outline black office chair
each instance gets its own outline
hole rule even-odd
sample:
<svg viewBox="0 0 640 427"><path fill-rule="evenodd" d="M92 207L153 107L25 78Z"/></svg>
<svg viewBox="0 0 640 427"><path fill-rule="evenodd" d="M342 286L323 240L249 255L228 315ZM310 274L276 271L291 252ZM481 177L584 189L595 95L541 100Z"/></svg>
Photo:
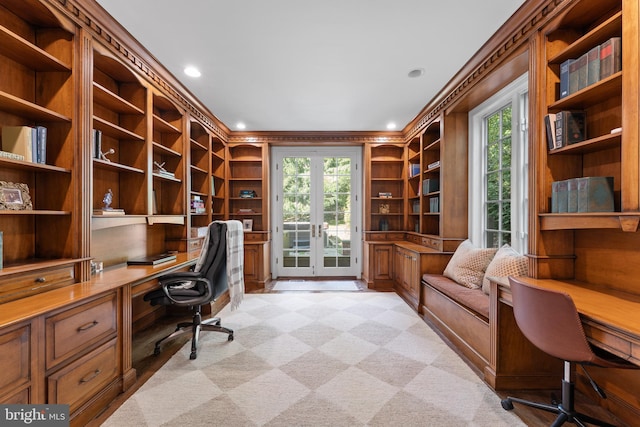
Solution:
<svg viewBox="0 0 640 427"><path fill-rule="evenodd" d="M592 346L588 342L577 310L571 297L565 293L537 287L525 283L513 277L509 277L511 288L515 320L525 337L541 350L564 361L564 377L562 381L562 403L554 404L537 403L509 396L501 401L504 410L514 410L513 402L522 404L558 414L551 427L556 427L568 422L583 426L587 423L608 427L616 427L603 421L575 411L574 404L574 384L571 380L571 363L579 364L600 397L606 398L604 391L594 382L583 365L590 365L611 368L635 369L639 367L616 356Z"/></svg>
<svg viewBox="0 0 640 427"><path fill-rule="evenodd" d="M232 341L234 337L233 330L220 326L220 318L214 317L203 321L201 315L201 306L212 301L227 288L226 255L226 224L222 222L212 222L208 227L208 243L202 249L195 271L190 271L169 273L160 277L159 282L161 288L150 292L144 296L144 300L149 302L153 305L174 305L191 307L194 311L192 322L183 322L178 324L174 332L156 342L154 354L159 355L161 343L188 332L192 332L192 341L190 359L196 359L199 335L201 330L221 332L228 334L228 340Z"/></svg>

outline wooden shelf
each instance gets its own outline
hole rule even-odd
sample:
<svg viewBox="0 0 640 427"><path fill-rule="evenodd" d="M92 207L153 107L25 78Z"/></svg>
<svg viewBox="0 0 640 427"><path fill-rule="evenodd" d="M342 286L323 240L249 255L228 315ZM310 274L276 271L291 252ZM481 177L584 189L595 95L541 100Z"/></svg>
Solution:
<svg viewBox="0 0 640 427"><path fill-rule="evenodd" d="M144 174L145 172L144 170L126 165L115 162L107 161L100 159L93 158L93 162L94 166L109 170L114 170L135 173Z"/></svg>
<svg viewBox="0 0 640 427"><path fill-rule="evenodd" d="M640 212L595 212L593 213L545 213L539 214L540 220L541 230L567 230L590 229L619 229L625 231L633 232L637 231L640 218Z"/></svg>
<svg viewBox="0 0 640 427"><path fill-rule="evenodd" d="M94 101L106 107L115 112L123 114L132 114L143 115L144 111L137 107L118 95L108 90L99 84L95 82L93 84L93 93Z"/></svg>
<svg viewBox="0 0 640 427"><path fill-rule="evenodd" d="M0 26L0 54L8 57L36 71L71 71L71 66L62 62L57 58L2 26Z"/></svg>
<svg viewBox="0 0 640 427"><path fill-rule="evenodd" d="M106 135L122 140L144 141L144 137L136 133L132 132L113 123L96 116L93 116L93 127L101 131Z"/></svg>
<svg viewBox="0 0 640 427"><path fill-rule="evenodd" d="M71 118L69 117L20 98L4 92L0 91L0 110L6 111L15 114L24 116L32 120L47 122L71 122Z"/></svg>
<svg viewBox="0 0 640 427"><path fill-rule="evenodd" d="M619 72L602 80L576 92L552 103L548 107L549 113L558 112L563 110L576 109L585 109L593 104L614 96L620 96L622 89L622 72Z"/></svg>

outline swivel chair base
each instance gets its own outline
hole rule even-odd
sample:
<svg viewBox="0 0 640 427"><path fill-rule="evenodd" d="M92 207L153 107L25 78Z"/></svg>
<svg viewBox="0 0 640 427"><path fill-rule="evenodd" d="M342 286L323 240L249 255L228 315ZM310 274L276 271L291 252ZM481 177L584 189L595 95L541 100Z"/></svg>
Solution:
<svg viewBox="0 0 640 427"><path fill-rule="evenodd" d="M159 355L161 345L164 341L173 339L186 333L192 333L191 348L190 359L192 360L197 358L197 350L200 331L210 331L226 333L228 334L228 341L233 341L234 337L234 333L231 329L220 326L221 321L219 317L214 317L203 321L201 315L200 307L196 307L192 322L183 322L178 324L174 332L167 336L159 340L155 344L154 355Z"/></svg>
<svg viewBox="0 0 640 427"><path fill-rule="evenodd" d="M604 427L616 427L616 426L606 422L578 412L574 410L574 384L563 379L562 382L562 403L556 404L549 404L534 402L513 397L507 397L501 401L502 407L506 410L514 410L513 402L521 404L553 413L559 414L550 427L558 427L566 423L572 423L582 427L586 427L586 423Z"/></svg>

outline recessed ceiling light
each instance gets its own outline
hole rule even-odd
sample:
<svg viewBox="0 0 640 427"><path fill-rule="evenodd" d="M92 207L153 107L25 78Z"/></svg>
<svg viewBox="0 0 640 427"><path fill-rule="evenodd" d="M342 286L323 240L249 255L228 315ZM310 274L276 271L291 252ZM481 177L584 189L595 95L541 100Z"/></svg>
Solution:
<svg viewBox="0 0 640 427"><path fill-rule="evenodd" d="M391 122L386 125L386 127L389 131L390 130L396 129L396 124L393 122Z"/></svg>
<svg viewBox="0 0 640 427"><path fill-rule="evenodd" d="M193 77L200 77L201 75L201 73L196 67L192 66L188 66L184 69L184 73L188 76Z"/></svg>
<svg viewBox="0 0 640 427"><path fill-rule="evenodd" d="M246 129L246 127L245 123L241 122L239 122L236 124L236 128L240 130L242 130Z"/></svg>
<svg viewBox="0 0 640 427"><path fill-rule="evenodd" d="M408 77L413 78L421 77L424 74L425 70L424 68L417 68L410 71L409 70Z"/></svg>

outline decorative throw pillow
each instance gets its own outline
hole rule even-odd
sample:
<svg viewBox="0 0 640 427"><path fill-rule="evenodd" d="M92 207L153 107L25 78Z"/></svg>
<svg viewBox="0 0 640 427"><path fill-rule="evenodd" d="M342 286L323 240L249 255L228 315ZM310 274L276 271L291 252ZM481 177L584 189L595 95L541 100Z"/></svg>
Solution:
<svg viewBox="0 0 640 427"><path fill-rule="evenodd" d="M473 289L478 289L482 287L482 280L487 267L496 253L497 248L477 248L467 239L459 245L445 269L443 275L466 287Z"/></svg>
<svg viewBox="0 0 640 427"><path fill-rule="evenodd" d="M490 284L489 277L528 276L528 262L526 257L520 254L507 244L506 244L500 248L486 270L482 284L482 289L484 293L489 294Z"/></svg>

